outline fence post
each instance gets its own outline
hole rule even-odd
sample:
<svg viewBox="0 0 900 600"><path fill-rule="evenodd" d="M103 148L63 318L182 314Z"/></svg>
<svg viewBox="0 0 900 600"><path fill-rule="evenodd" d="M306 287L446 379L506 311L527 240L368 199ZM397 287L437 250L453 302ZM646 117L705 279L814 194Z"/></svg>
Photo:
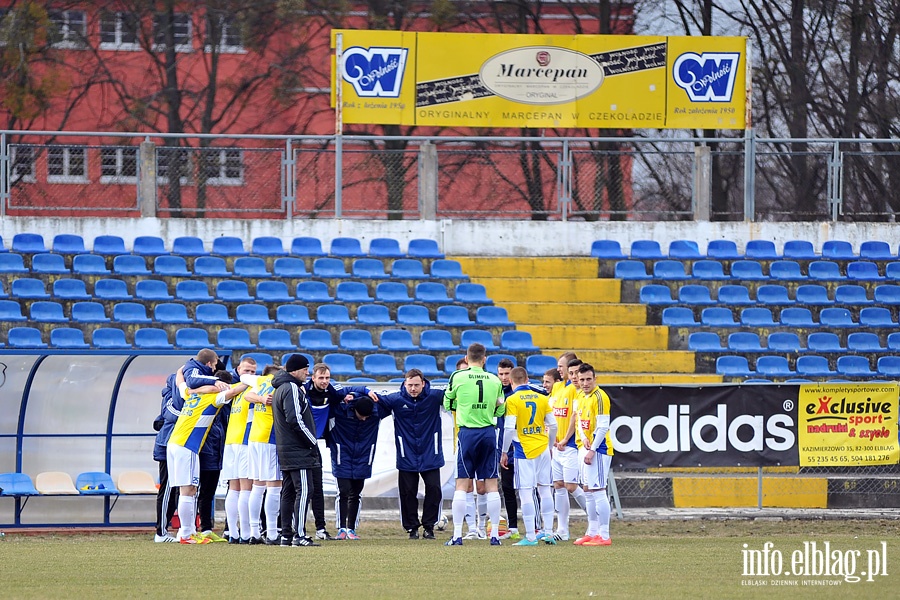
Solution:
<svg viewBox="0 0 900 600"><path fill-rule="evenodd" d="M157 217L157 167L156 144L146 139L139 147L138 174L138 203L142 217Z"/></svg>
<svg viewBox="0 0 900 600"><path fill-rule="evenodd" d="M418 204L419 218L423 220L436 220L438 193L438 163L435 143L427 140L420 145L418 161Z"/></svg>
<svg viewBox="0 0 900 600"><path fill-rule="evenodd" d="M745 143L744 154L745 161L744 166L744 221L755 221L755 134L753 129L747 128L745 132L744 145Z"/></svg>
<svg viewBox="0 0 900 600"><path fill-rule="evenodd" d="M0 134L0 217L6 216L6 206L9 198L10 166L10 152L7 143L6 133Z"/></svg>
<svg viewBox="0 0 900 600"><path fill-rule="evenodd" d="M290 138L285 143L285 153L282 158L282 192L281 205L286 214L286 219L292 220L296 204L296 184L295 180L296 170L296 162L294 158L294 152Z"/></svg>
<svg viewBox="0 0 900 600"><path fill-rule="evenodd" d="M694 147L693 193L692 198L694 221L710 221L711 189L711 151L704 141L703 145Z"/></svg>

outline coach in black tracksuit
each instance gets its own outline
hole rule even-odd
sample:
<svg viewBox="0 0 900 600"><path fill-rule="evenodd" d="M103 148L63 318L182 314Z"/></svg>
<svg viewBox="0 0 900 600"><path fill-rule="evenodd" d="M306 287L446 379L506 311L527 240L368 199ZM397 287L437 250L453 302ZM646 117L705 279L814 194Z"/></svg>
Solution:
<svg viewBox="0 0 900 600"><path fill-rule="evenodd" d="M282 524L281 546L320 546L306 534L305 527L312 488L310 470L321 467L321 460L317 445L315 424L309 402L303 389L303 384L307 377L309 366L308 360L300 354L293 354L287 360L284 370L275 375L272 382L275 391L272 402L277 454L283 475L280 512Z"/></svg>

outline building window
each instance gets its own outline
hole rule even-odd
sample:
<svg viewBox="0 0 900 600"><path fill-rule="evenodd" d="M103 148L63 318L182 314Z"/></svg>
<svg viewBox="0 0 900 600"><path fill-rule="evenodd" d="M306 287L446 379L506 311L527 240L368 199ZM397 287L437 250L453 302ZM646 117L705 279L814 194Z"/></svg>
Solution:
<svg viewBox="0 0 900 600"><path fill-rule="evenodd" d="M116 12L117 13L103 12L100 19L100 48L107 50L135 50L139 49L138 33L139 29L139 19L134 13Z"/></svg>
<svg viewBox="0 0 900 600"><path fill-rule="evenodd" d="M12 25L11 21L6 21L7 16L11 13L10 9L4 8L0 8L0 47L7 46L9 35L12 29Z"/></svg>
<svg viewBox="0 0 900 600"><path fill-rule="evenodd" d="M87 170L86 149L74 147L50 147L47 152L48 182L53 183L82 183L87 181Z"/></svg>
<svg viewBox="0 0 900 600"><path fill-rule="evenodd" d="M159 147L157 153L157 179L159 184L168 184L170 176L178 176L179 181L182 185L186 185L190 182L191 164L189 150L184 148L164 147Z"/></svg>
<svg viewBox="0 0 900 600"><path fill-rule="evenodd" d="M113 184L120 183L136 183L137 179L137 148L101 148L100 152L101 156L101 175L100 182Z"/></svg>
<svg viewBox="0 0 900 600"><path fill-rule="evenodd" d="M220 12L210 12L207 17L207 38L205 44L206 51L209 52L214 48L221 53L239 53L246 52L243 45L240 25L233 15L224 14Z"/></svg>
<svg viewBox="0 0 900 600"><path fill-rule="evenodd" d="M86 17L84 11L70 10L65 11L53 11L48 14L51 22L51 30L49 33L49 39L54 46L68 48L83 48L86 44Z"/></svg>
<svg viewBox="0 0 900 600"><path fill-rule="evenodd" d="M165 50L167 38L170 33L174 41L175 50L179 52L190 52L192 49L192 37L190 15L183 13L175 13L171 15L165 13L161 13L154 16L154 40L157 50Z"/></svg>
<svg viewBox="0 0 900 600"><path fill-rule="evenodd" d="M203 152L204 161L201 167L208 185L241 185L243 181L243 151L232 149L210 149Z"/></svg>
<svg viewBox="0 0 900 600"><path fill-rule="evenodd" d="M11 153L11 183L23 182L30 183L35 182L35 154L34 147L30 146L24 146L10 145Z"/></svg>

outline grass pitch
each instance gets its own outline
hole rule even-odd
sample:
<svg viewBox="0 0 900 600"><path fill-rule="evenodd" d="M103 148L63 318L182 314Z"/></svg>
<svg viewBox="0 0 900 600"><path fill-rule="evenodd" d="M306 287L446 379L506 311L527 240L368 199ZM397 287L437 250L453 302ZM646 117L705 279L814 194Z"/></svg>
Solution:
<svg viewBox="0 0 900 600"><path fill-rule="evenodd" d="M171 598L268 598L291 597L332 598L587 598L604 596L610 598L864 598L895 597L900 575L900 521L748 521L742 520L612 521L613 547L580 548L566 542L557 546L521 547L490 547L485 541L465 543L463 547L443 547L449 533L439 534L439 541L408 540L396 524L377 522L363 524L361 541L328 542L319 548L289 548L219 544L192 546L152 543L152 534L28 535L9 532L0 541L0 592L3 598L122 597ZM886 542L886 564L873 579L851 583L839 576L744 576L744 546L761 551L767 541L782 555L784 568L791 568L792 553L804 549L803 542L814 542L823 550L826 540L846 571L855 550L861 552L854 566L857 576L867 569L867 550L882 550L881 541ZM583 524L574 523L573 532L583 531Z"/></svg>

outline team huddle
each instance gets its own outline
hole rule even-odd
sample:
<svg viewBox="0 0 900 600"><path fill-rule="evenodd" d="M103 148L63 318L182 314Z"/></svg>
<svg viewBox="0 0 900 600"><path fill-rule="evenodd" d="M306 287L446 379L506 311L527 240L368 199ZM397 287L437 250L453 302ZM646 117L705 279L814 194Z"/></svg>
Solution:
<svg viewBox="0 0 900 600"><path fill-rule="evenodd" d="M606 490L613 449L609 434L609 397L595 385L593 368L569 353L560 356L558 369L546 372L543 388L530 386L525 369L501 362L496 375L484 371L485 346L472 344L444 390L433 389L420 370L408 370L398 393L378 394L364 386L344 387L330 382L330 369L323 362L312 367L302 354L289 355L283 367L269 366L258 377L253 359L242 360L235 372L226 371L213 350L205 349L170 376L164 391L154 457L160 464L160 491L157 501L156 542L262 544L286 546L317 546L321 540L357 540L364 480L370 478L380 420L393 415L401 522L411 539L434 539L442 502L440 470L444 465L441 429L441 410L453 412L457 429L457 481L452 501L453 535L446 546L462 545L463 539L518 540L514 545L552 544L569 539L569 494L587 512L588 530L574 544L589 546L610 545L610 506ZM337 490L335 505L337 535L332 537L325 524L321 438L329 449ZM221 475L229 482L225 502L227 533L224 538L213 533L213 493ZM499 479L503 484L509 528L501 532ZM524 539L517 530L517 491L525 526ZM416 495L420 477L426 487L421 516ZM311 504L316 532L307 536L306 519ZM179 519L177 535L167 533L176 507ZM462 537L463 522L469 524L469 533Z"/></svg>

